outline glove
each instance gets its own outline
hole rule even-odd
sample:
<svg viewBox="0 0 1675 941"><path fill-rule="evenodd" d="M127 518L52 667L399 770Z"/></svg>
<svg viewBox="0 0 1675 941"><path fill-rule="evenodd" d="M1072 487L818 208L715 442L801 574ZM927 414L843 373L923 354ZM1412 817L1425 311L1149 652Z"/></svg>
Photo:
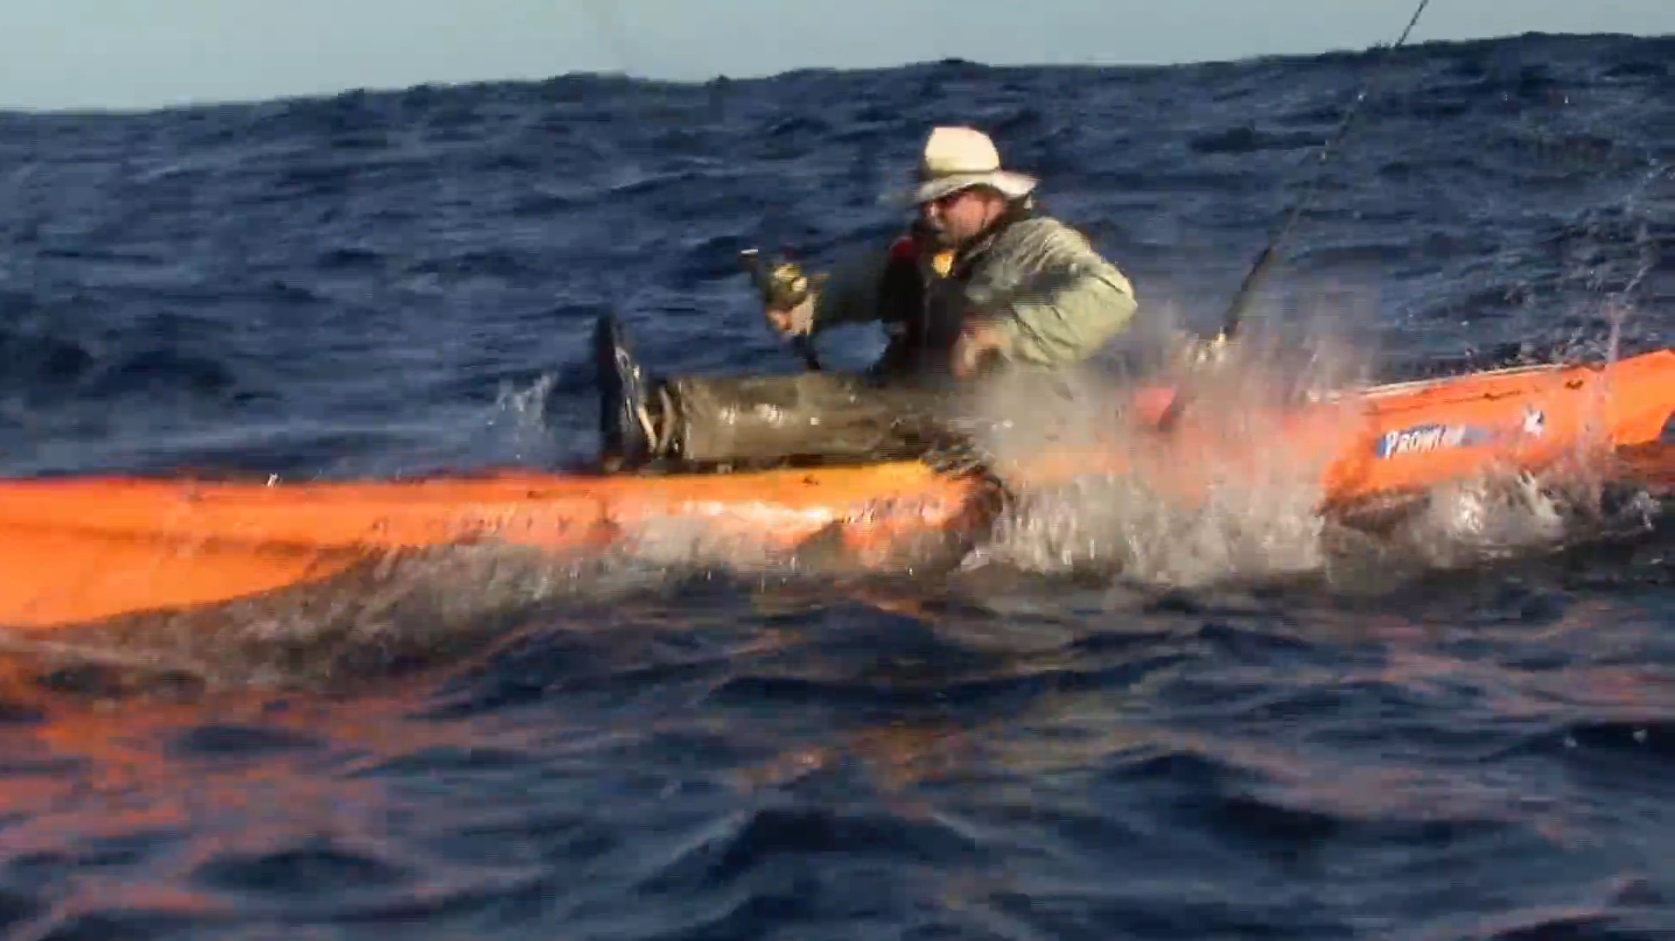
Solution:
<svg viewBox="0 0 1675 941"><path fill-rule="evenodd" d="M792 306L781 306L770 303L764 305L764 313L770 327L786 338L809 335L812 331L814 316L814 298L810 294Z"/></svg>
<svg viewBox="0 0 1675 941"><path fill-rule="evenodd" d="M821 278L811 279L795 262L781 262L765 273L758 285L764 299L764 314L771 328L786 338L809 335L813 329L815 291Z"/></svg>
<svg viewBox="0 0 1675 941"><path fill-rule="evenodd" d="M955 342L951 356L951 370L956 378L965 379L981 375L998 367L1002 363L1006 339L998 327L990 322L968 316L959 337Z"/></svg>
<svg viewBox="0 0 1675 941"><path fill-rule="evenodd" d="M1174 360L1179 366L1198 367L1219 365L1226 360L1228 353L1228 341L1224 334L1219 333L1213 338L1207 339L1200 336L1188 335L1180 340L1175 351Z"/></svg>

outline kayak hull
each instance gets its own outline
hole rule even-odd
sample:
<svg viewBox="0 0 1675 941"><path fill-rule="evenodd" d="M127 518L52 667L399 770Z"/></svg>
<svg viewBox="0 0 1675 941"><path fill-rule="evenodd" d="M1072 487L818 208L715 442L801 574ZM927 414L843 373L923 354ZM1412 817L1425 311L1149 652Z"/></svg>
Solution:
<svg viewBox="0 0 1675 941"><path fill-rule="evenodd" d="M642 477L514 472L400 481L275 484L104 477L0 483L0 626L22 630L69 626L119 615L226 601L330 577L393 552L486 543L534 548L560 556L601 552L671 522L696 523L711 544L733 540L787 552L827 534L864 563L884 565L886 555L926 534L963 530L982 505L969 481L942 477L923 464L904 462L870 467L716 475Z"/></svg>
<svg viewBox="0 0 1675 941"><path fill-rule="evenodd" d="M1177 498L1189 499L1221 480L1260 480L1280 474L1308 475L1317 481L1322 513L1339 515L1368 502L1427 491L1443 483L1497 471L1538 471L1563 461L1589 462L1622 448L1658 441L1675 411L1675 352L1665 350L1630 358L1608 366L1530 366L1388 385L1334 395L1258 417L1189 414L1170 433L1136 434L1132 427L1118 437L1122 445L1033 458L1009 468L1008 475L1040 482L1097 472L1142 474ZM1152 425L1167 399L1156 402L1133 422L1142 429Z"/></svg>
<svg viewBox="0 0 1675 941"><path fill-rule="evenodd" d="M941 474L919 462L719 474L614 475L512 471L415 480L269 483L109 477L0 481L0 628L45 632L126 615L203 607L329 578L388 553L450 545L494 543L534 548L558 556L609 550L671 521L694 525L710 540L741 540L761 550L792 552L818 541L832 541L865 566L884 567L927 538L966 538L983 530L998 504L997 487L987 478ZM1601 366L1555 366L1497 371L1347 392L1279 410L1257 430L1228 433L1214 415L1189 409L1167 433L1151 425L1166 397L1151 396L1111 421L1112 441L1041 453L995 468L1009 487L1054 485L1093 475L1145 474L1166 498L1192 499L1220 480L1250 478L1282 455L1319 487L1321 512L1336 515L1497 468L1532 471L1575 457L1605 455L1658 440L1675 409L1675 352L1665 350Z"/></svg>

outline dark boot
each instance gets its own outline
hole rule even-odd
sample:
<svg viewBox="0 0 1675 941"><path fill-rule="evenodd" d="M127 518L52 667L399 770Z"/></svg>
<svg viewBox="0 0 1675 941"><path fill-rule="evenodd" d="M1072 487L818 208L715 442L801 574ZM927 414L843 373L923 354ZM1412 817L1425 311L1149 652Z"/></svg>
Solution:
<svg viewBox="0 0 1675 941"><path fill-rule="evenodd" d="M643 465L656 457L659 450L659 425L651 409L651 382L628 349L620 323L613 314L605 313L598 317L593 337L593 356L600 399L601 459L607 470Z"/></svg>
<svg viewBox="0 0 1675 941"><path fill-rule="evenodd" d="M784 376L697 376L662 380L647 375L629 351L621 326L613 316L604 313L596 323L593 351L601 397L602 464L607 471L638 469L664 461L691 469L706 467L754 468L811 464L848 464L919 457L948 446L951 437L936 419L938 396L926 389L881 387L861 376L815 372Z"/></svg>

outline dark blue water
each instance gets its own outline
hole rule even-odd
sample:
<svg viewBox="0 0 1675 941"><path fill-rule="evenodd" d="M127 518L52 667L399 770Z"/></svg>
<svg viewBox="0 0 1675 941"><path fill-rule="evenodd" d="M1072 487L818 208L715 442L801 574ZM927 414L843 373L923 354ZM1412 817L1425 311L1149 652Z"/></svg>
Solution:
<svg viewBox="0 0 1675 941"><path fill-rule="evenodd" d="M1193 530L1116 515L1093 494L1045 499L953 570L891 579L777 572L680 549L582 572L483 551L278 611L14 654L0 711L0 928L17 938L1349 938L1651 938L1675 933L1675 582L1656 504L1617 512L1607 538L1543 496L1460 494L1398 544L1374 544L1282 514ZM1373 56L1345 55L1157 69L991 69L960 63L666 86L585 77L117 115L0 115L0 467L8 476L191 468L311 478L566 462L591 454L595 410L583 343L596 311L620 310L646 360L667 371L796 370L799 362L764 330L734 262L738 248L787 246L817 261L902 224L880 198L902 185L930 124L971 121L993 132L1008 159L1043 175L1046 205L1086 230L1135 279L1149 317L1211 328L1256 253L1321 165L1324 177L1251 321L1328 330L1378 362L1417 362L1507 343L1586 353L1665 346L1675 319L1675 39L1534 37L1403 49L1328 162L1317 151L1373 71ZM883 345L864 328L822 341L832 365L861 365Z"/></svg>

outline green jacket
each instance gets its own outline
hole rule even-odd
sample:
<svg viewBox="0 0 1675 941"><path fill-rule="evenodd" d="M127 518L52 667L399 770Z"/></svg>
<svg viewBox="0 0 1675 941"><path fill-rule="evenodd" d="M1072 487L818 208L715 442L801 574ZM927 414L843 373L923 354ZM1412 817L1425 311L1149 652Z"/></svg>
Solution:
<svg viewBox="0 0 1675 941"><path fill-rule="evenodd" d="M1138 307L1133 285L1111 262L1101 256L1080 233L1050 216L1027 214L1004 225L958 254L947 277L938 276L923 264L924 287L921 299L929 344L951 344L968 314L997 325L1006 345L999 352L1008 362L1050 367L1078 362L1091 356L1130 325ZM889 264L888 250L861 252L834 269L815 300L815 331L839 324L893 320L881 273Z"/></svg>

